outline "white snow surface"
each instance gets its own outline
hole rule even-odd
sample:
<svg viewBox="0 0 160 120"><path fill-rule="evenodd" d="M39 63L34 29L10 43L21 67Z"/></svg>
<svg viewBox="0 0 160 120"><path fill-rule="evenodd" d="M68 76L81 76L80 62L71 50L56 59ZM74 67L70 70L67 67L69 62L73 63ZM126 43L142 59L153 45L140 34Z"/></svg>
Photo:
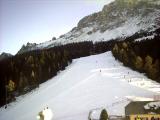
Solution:
<svg viewBox="0 0 160 120"><path fill-rule="evenodd" d="M4 107L0 108L0 120L35 120L38 113L44 109L47 106L52 110L53 114L53 120L87 120L90 111L95 111L96 116L97 117L97 111L103 108L107 109L109 115L124 115L124 107L134 98L139 98L153 99L153 96L160 94L160 84L151 80L147 78L142 74L141 74L123 66L122 64L115 60L110 51L98 55L94 55L73 60L72 64L67 67L66 70L62 71L55 77L40 85L40 87L33 91L23 96L18 97L16 102L10 103L6 110Z"/></svg>
<svg viewBox="0 0 160 120"><path fill-rule="evenodd" d="M160 101L155 101L157 102L151 102L145 105L144 107L147 111L147 109L151 109L151 107L154 107L155 110L159 108L160 108Z"/></svg>
<svg viewBox="0 0 160 120"><path fill-rule="evenodd" d="M149 40L154 38L155 35L150 35L150 36L139 38L134 41L140 41L144 40L149 39Z"/></svg>

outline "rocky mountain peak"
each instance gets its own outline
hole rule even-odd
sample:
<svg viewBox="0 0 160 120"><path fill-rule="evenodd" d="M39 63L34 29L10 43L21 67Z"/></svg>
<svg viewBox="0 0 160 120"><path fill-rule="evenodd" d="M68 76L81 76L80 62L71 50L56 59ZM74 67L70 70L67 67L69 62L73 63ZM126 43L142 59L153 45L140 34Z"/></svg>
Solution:
<svg viewBox="0 0 160 120"><path fill-rule="evenodd" d="M128 17L140 16L144 17L151 13L152 11L153 13L155 9L159 9L160 6L157 4L152 4L157 2L153 0L116 0L116 1L104 6L102 10L102 11L95 13L85 17L81 20L80 20L78 24L78 28L88 27L94 25L94 24L106 26L108 23L108 25L112 22L116 22L118 21L117 25L118 24L124 23Z"/></svg>
<svg viewBox="0 0 160 120"><path fill-rule="evenodd" d="M3 52L2 54L1 52L0 58L0 62L1 60L14 56L12 54Z"/></svg>
<svg viewBox="0 0 160 120"><path fill-rule="evenodd" d="M17 54L20 54L26 52L30 50L32 50L32 48L36 47L37 44L35 43L29 43L29 41L26 45L22 45L21 49L19 50Z"/></svg>
<svg viewBox="0 0 160 120"><path fill-rule="evenodd" d="M43 43L37 45L33 45L29 44L27 46L23 46L19 53L23 53L23 52L31 50L38 49L48 48L56 46L70 43L74 42L89 41L95 41L93 42L102 41L106 41L115 39L120 38L124 38L132 35L138 32L150 32L154 31L158 28L160 28L160 1L158 0L115 0L115 1L109 4L105 5L101 11L94 13L83 18L79 21L77 27L75 27L69 32L60 36L60 37L55 40L47 41Z"/></svg>

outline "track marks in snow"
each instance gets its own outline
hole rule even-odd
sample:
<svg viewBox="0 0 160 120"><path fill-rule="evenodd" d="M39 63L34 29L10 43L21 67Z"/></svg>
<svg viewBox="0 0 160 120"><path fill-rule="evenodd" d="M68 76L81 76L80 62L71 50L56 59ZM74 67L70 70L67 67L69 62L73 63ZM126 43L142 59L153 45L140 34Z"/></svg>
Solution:
<svg viewBox="0 0 160 120"><path fill-rule="evenodd" d="M49 106L52 110L54 115L54 120L76 120L87 119L89 111L93 109L98 108L106 107L109 113L110 114L114 114L119 115L124 114L124 106L131 100L138 99L138 100L142 99L153 98L153 95L158 95L160 90L160 84L146 78L144 75L134 71L126 67L122 66L122 63L115 61L114 57L112 56L111 52L107 52L102 54L85 57L73 60L72 64L65 69L67 70L62 71L55 77L42 84L34 91L24 96L19 97L17 102L10 105L7 109L1 108L0 111L0 119L5 120L3 119L12 120L17 120L17 115L20 120L35 120L37 113L42 110L45 106Z"/></svg>

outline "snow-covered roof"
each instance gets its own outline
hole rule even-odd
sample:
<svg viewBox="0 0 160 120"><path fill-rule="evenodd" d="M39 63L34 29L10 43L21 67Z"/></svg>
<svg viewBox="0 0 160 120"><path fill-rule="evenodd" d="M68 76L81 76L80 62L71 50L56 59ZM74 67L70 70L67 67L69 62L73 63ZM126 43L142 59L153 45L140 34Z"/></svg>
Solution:
<svg viewBox="0 0 160 120"><path fill-rule="evenodd" d="M160 109L160 101L155 101L157 102L151 102L145 105L144 107L146 110L150 109L154 109L155 110Z"/></svg>

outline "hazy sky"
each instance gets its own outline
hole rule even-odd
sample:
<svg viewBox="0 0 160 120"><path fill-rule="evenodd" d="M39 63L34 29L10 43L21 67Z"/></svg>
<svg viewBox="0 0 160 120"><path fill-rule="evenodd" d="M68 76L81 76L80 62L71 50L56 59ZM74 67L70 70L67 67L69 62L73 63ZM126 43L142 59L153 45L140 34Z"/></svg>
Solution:
<svg viewBox="0 0 160 120"><path fill-rule="evenodd" d="M103 7L106 4L115 0L0 0L0 53L5 52L16 54L23 44L26 44L27 42L34 43L39 43L50 40L53 36L58 37L62 34L66 33L72 29L73 27L77 26L78 21L85 16L90 14L94 12L100 11Z"/></svg>

